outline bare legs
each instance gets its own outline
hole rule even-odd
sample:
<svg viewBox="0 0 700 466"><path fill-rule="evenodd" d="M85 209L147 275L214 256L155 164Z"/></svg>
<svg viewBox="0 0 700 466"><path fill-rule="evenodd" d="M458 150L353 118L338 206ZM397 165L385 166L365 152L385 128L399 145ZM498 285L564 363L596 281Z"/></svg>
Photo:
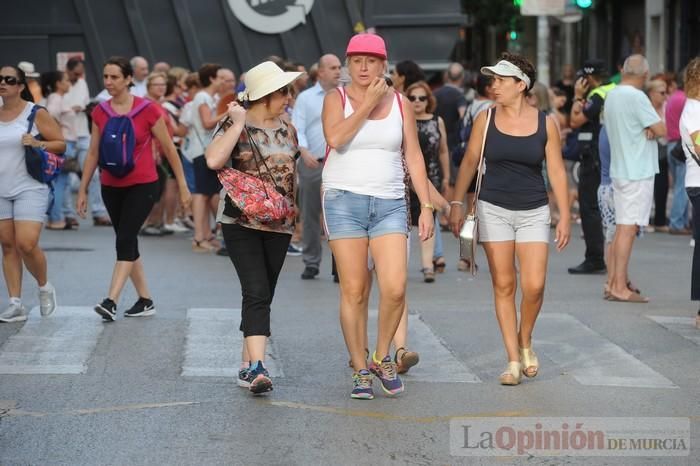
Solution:
<svg viewBox="0 0 700 466"><path fill-rule="evenodd" d="M39 286L44 286L47 282L47 264L45 256L38 243L43 224L41 222L2 220L0 224L0 242L2 246L3 260L3 272L7 287L9 297L21 297L22 275L22 263L36 280Z"/></svg>
<svg viewBox="0 0 700 466"><path fill-rule="evenodd" d="M140 257L135 261L117 261L114 268L108 296L115 304L119 299L128 278L130 278L137 292L139 297L150 298L150 292L147 286L143 264Z"/></svg>
<svg viewBox="0 0 700 466"><path fill-rule="evenodd" d="M483 243L491 272L494 295L496 314L509 362L520 362L519 347L529 348L536 319L540 311L543 299L547 262L548 244L535 242L529 243L516 243L512 241L488 242ZM521 316L519 328L518 324L515 301L515 294L517 286L515 263L516 253L519 261L522 292L522 297L520 309Z"/></svg>

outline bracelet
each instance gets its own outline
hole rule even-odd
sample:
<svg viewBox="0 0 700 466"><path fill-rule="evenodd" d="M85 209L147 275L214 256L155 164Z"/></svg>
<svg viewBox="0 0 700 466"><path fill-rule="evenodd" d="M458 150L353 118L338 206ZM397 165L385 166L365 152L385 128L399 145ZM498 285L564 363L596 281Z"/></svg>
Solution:
<svg viewBox="0 0 700 466"><path fill-rule="evenodd" d="M435 208L433 204L431 203L425 203L421 205L421 208L425 208L429 209L433 211L435 211Z"/></svg>
<svg viewBox="0 0 700 466"><path fill-rule="evenodd" d="M450 201L449 204L452 205L456 205L463 206L464 204L464 202L460 201Z"/></svg>

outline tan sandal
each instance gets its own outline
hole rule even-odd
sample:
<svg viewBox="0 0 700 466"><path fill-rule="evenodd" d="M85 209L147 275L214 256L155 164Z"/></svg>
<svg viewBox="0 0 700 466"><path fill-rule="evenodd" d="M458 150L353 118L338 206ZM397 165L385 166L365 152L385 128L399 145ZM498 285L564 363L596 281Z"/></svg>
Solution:
<svg viewBox="0 0 700 466"><path fill-rule="evenodd" d="M526 377L531 378L535 377L538 373L539 365L538 359L534 351L530 348L520 348L520 352L521 362L523 367L522 372Z"/></svg>
<svg viewBox="0 0 700 466"><path fill-rule="evenodd" d="M216 248L210 243L206 240L197 241L193 239L192 244L192 251L196 253L210 253L216 251Z"/></svg>
<svg viewBox="0 0 700 466"><path fill-rule="evenodd" d="M520 362L510 361L507 366L506 370L499 376L499 381L501 385L505 385L512 386L520 384L521 377L522 365Z"/></svg>
<svg viewBox="0 0 700 466"><path fill-rule="evenodd" d="M403 374L407 372L412 367L418 364L420 358L418 352L408 351L402 347L397 349L394 357L394 360L397 365L397 371L399 374ZM402 354L399 357L399 352Z"/></svg>

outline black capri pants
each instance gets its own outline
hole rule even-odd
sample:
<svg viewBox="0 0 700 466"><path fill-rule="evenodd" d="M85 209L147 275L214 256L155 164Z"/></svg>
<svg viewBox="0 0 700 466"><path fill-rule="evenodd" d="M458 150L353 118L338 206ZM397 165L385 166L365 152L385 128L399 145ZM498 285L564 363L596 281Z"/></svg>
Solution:
<svg viewBox="0 0 700 466"><path fill-rule="evenodd" d="M116 234L117 261L136 261L140 256L138 248L138 233L159 197L159 181L150 183L133 185L126 187L114 187L102 185L102 197Z"/></svg>
<svg viewBox="0 0 700 466"><path fill-rule="evenodd" d="M237 273L241 287L242 295L242 317L240 327L244 337L260 335L270 336L270 320L271 304L273 299L278 278L283 265L291 238L290 234L262 231L244 227L237 224L222 224L222 231L228 253Z"/></svg>

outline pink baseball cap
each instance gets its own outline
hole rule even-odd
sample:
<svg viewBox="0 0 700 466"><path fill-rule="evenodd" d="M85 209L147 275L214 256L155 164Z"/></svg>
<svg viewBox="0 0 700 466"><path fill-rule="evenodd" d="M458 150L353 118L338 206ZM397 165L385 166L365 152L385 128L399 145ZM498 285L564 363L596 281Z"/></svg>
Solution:
<svg viewBox="0 0 700 466"><path fill-rule="evenodd" d="M378 35L370 33L361 33L353 36L349 41L346 52L346 56L357 55L371 55L379 57L383 59L387 59L387 55L385 43L382 37Z"/></svg>

